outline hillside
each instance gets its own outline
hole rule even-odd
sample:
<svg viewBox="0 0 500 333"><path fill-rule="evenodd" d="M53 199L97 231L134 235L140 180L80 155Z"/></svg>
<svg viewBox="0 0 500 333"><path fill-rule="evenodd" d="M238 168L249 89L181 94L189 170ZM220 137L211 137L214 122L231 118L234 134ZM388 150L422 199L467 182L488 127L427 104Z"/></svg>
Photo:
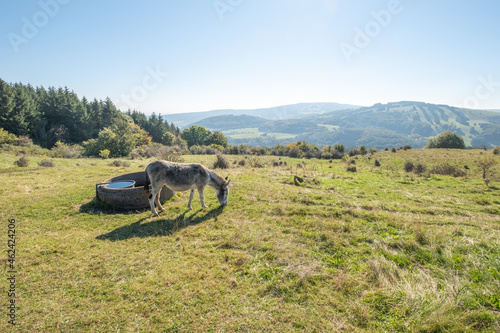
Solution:
<svg viewBox="0 0 500 333"><path fill-rule="evenodd" d="M179 127L184 128L207 118L219 116L236 115L248 115L263 118L269 120L277 120L301 118L306 116L322 114L340 110L352 109L356 109L360 107L355 105L334 103L298 103L300 104L287 105L267 108L249 109L226 109L201 112L196 112L164 115L168 121L173 122Z"/></svg>
<svg viewBox="0 0 500 333"><path fill-rule="evenodd" d="M198 126L202 126L210 130L224 131L244 128L253 127L259 127L270 121L259 117L252 116L246 115L240 115L236 116L231 114L231 115L216 116L207 118L204 119L189 125L190 126L194 125Z"/></svg>
<svg viewBox="0 0 500 333"><path fill-rule="evenodd" d="M122 159L128 165L119 167L103 158L51 159L55 167L38 166L47 156L27 156L31 163L26 169L13 164L20 156L4 150L0 155L0 191L6 193L0 214L4 218L3 299L7 301L9 263L18 271L15 282L18 327L19 332L294 332L498 332L500 328L500 229L500 156L481 150L412 149L405 151L382 151L355 158L356 172L348 172L345 161L305 160L267 156L227 156L230 168L215 172L232 180L228 205L220 208L212 188L205 189L206 209L202 209L198 195L193 201L193 210L186 210L189 192L181 192L163 206L167 209L154 219L149 209L121 211L95 201L95 184L114 176L141 171L154 159ZM422 165L428 170L449 165L466 172L466 176L408 173L403 170L407 161ZM477 162L488 155L497 162L487 174L491 181L486 187ZM212 166L216 159L213 155L183 155L185 162ZM0 332L15 332L9 324L5 305ZM301 186L294 186L294 174L305 179Z"/></svg>
<svg viewBox="0 0 500 333"><path fill-rule="evenodd" d="M315 122L325 125L335 126L336 128L329 127L319 133L306 133L305 137L311 137L310 141L320 142L325 137L336 137L340 139L347 136L354 145L384 146L391 143L410 144L416 147L423 147L429 138L448 130L456 133L464 138L466 145L479 146L491 146L500 145L500 114L492 112L477 110L464 109L443 105L438 105L419 102L395 102L397 103L380 104L352 111L343 111L319 116L314 118ZM356 132L355 138L351 135Z"/></svg>
<svg viewBox="0 0 500 333"><path fill-rule="evenodd" d="M343 144L348 147L356 147L362 145L378 148L402 146L408 144L416 148L424 147L429 138L448 130L456 133L464 138L466 145L471 146L493 146L500 145L500 113L488 111L464 109L443 105L438 105L419 102L396 102L385 104L378 104L353 110L339 110L327 113L305 116L299 119L281 120L265 123L259 126L246 126L246 133L250 134L247 138L241 134L245 125L244 118L232 128L217 128L216 123L211 123L211 128L215 130L222 130L231 144L272 145L300 140L319 145ZM277 134L287 134L286 138ZM232 118L234 123L239 118ZM235 129L240 131L231 131Z"/></svg>

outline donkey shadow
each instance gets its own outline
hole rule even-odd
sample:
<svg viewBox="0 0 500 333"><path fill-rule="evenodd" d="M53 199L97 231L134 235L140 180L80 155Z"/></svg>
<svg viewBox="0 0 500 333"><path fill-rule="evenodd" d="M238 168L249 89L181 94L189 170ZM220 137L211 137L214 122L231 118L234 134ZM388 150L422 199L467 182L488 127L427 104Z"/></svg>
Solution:
<svg viewBox="0 0 500 333"><path fill-rule="evenodd" d="M110 232L96 237L96 239L101 240L120 241L136 237L140 238L170 236L183 229L190 226L196 225L213 218L216 222L218 217L223 211L225 206L220 206L209 211L204 215L200 216L197 215L204 210L201 209L186 218L186 214L190 211L188 210L174 218L166 219L159 218L155 218L150 222L142 224L143 221L150 218L143 218L132 224L120 227Z"/></svg>

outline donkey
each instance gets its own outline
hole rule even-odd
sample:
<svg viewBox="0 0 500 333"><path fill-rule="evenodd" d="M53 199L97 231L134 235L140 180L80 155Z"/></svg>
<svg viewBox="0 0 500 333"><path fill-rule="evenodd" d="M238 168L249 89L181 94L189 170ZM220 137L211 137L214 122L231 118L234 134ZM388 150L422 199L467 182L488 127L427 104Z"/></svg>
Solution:
<svg viewBox="0 0 500 333"><path fill-rule="evenodd" d="M159 216L155 208L155 203L160 211L165 211L160 202L160 192L164 185L173 191L185 191L190 190L188 209L192 210L191 204L196 188L198 191L201 203L203 208L208 208L204 202L204 189L207 185L215 190L217 199L220 205L223 206L227 204L229 191L228 186L231 180L224 179L212 171L200 164L190 164L170 162L170 161L159 160L151 163L146 168L146 182L144 188L147 192L149 189L149 184L151 184L151 193L149 196L149 202L153 216Z"/></svg>

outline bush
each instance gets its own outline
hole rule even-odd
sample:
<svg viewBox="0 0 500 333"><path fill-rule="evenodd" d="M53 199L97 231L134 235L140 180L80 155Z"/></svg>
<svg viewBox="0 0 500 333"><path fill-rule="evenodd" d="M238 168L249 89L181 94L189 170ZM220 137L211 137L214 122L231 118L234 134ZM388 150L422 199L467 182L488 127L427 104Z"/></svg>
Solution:
<svg viewBox="0 0 500 333"><path fill-rule="evenodd" d="M342 152L335 150L332 153L332 155L331 159L342 159L344 155L343 156L343 152Z"/></svg>
<svg viewBox="0 0 500 333"><path fill-rule="evenodd" d="M29 164L29 160L24 156L23 156L16 161L13 163L19 167L27 167Z"/></svg>
<svg viewBox="0 0 500 333"><path fill-rule="evenodd" d="M67 145L67 144L60 141L59 140L51 150L51 155L52 157L73 158L77 158L81 157L82 153L82 147L78 145Z"/></svg>
<svg viewBox="0 0 500 333"><path fill-rule="evenodd" d="M414 169L413 171L417 174L423 174L427 169L424 165L420 164L417 164Z"/></svg>
<svg viewBox="0 0 500 333"><path fill-rule="evenodd" d="M104 159L108 159L110 154L110 151L108 149L104 149L99 152L99 156Z"/></svg>
<svg viewBox="0 0 500 333"><path fill-rule="evenodd" d="M346 168L347 171L350 172L357 172L356 166L354 165L348 165Z"/></svg>
<svg viewBox="0 0 500 333"><path fill-rule="evenodd" d="M432 168L430 172L434 174L443 175L449 175L455 177L461 177L466 176L467 173L465 171L454 166L447 164L437 165Z"/></svg>
<svg viewBox="0 0 500 333"><path fill-rule="evenodd" d="M500 155L500 147L498 146L496 146L493 150L493 154L496 155Z"/></svg>
<svg viewBox="0 0 500 333"><path fill-rule="evenodd" d="M0 128L0 144L12 144L17 139L16 135L13 134L7 131L2 128Z"/></svg>
<svg viewBox="0 0 500 333"><path fill-rule="evenodd" d="M380 167L381 165L379 161L377 160L376 159L374 164L376 167Z"/></svg>
<svg viewBox="0 0 500 333"><path fill-rule="evenodd" d="M221 169L225 169L229 168L229 164L228 162L222 153L217 153L216 155L217 159L214 163L213 167L214 169L218 168Z"/></svg>
<svg viewBox="0 0 500 333"><path fill-rule="evenodd" d="M404 170L407 172L411 172L413 171L415 167L413 163L411 162L406 162L404 166Z"/></svg>
<svg viewBox="0 0 500 333"><path fill-rule="evenodd" d="M182 153L180 147L178 146L159 146L157 149L156 155L155 156L160 159L163 160L174 162L181 162L183 161L182 157Z"/></svg>
<svg viewBox="0 0 500 333"><path fill-rule="evenodd" d="M24 146L29 146L33 145L33 143L32 139L26 136L20 136L15 140L14 140L13 144L16 146L21 146L26 147Z"/></svg>
<svg viewBox="0 0 500 333"><path fill-rule="evenodd" d="M126 161L116 160L115 160L107 165L110 165L108 166L123 167L130 167L130 163Z"/></svg>
<svg viewBox="0 0 500 333"><path fill-rule="evenodd" d="M354 156L361 154L360 150L359 150L356 148L352 148L348 151L348 155L351 157Z"/></svg>
<svg viewBox="0 0 500 333"><path fill-rule="evenodd" d="M465 149L465 144L463 138L454 133L446 131L441 134L435 137L430 139L425 147L426 148L440 148L461 149Z"/></svg>
<svg viewBox="0 0 500 333"><path fill-rule="evenodd" d="M45 159L41 161L38 164L39 166L44 167L55 167L55 164L51 161L47 159Z"/></svg>

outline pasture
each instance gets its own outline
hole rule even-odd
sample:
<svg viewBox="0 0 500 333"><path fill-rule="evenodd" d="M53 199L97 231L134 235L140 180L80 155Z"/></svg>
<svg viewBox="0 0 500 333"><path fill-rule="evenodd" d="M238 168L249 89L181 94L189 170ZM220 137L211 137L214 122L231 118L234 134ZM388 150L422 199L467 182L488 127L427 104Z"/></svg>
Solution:
<svg viewBox="0 0 500 333"><path fill-rule="evenodd" d="M13 164L20 157L6 152L0 155L2 205L0 209L3 277L7 276L7 221L16 220L16 321L20 332L47 331L134 332L138 331L263 332L310 332L403 331L411 332L500 331L500 157L483 150L401 150L396 152L386 151L354 157L356 172L347 172L346 161L227 155L231 168L215 172L231 179L228 206L220 208L212 188L205 189L205 202L209 208L203 210L196 195L192 211L187 210L188 192L181 193L163 205L166 210L155 219L148 208L138 211L121 211L95 201L95 184L116 175L143 170L152 160L126 160L128 167L112 166L109 159L51 159L56 167L38 167L41 156L28 156L31 165L21 168ZM426 170L447 163L467 173L458 177L428 173L405 172L404 165L408 162L424 165ZM2 277L1 292L0 331L12 328L8 322L6 302L9 283ZM488 171L489 185L485 184L477 162L485 157L493 157L497 163ZM183 156L184 162L199 162L211 168L216 156ZM305 180L300 186L294 185L294 175Z"/></svg>

